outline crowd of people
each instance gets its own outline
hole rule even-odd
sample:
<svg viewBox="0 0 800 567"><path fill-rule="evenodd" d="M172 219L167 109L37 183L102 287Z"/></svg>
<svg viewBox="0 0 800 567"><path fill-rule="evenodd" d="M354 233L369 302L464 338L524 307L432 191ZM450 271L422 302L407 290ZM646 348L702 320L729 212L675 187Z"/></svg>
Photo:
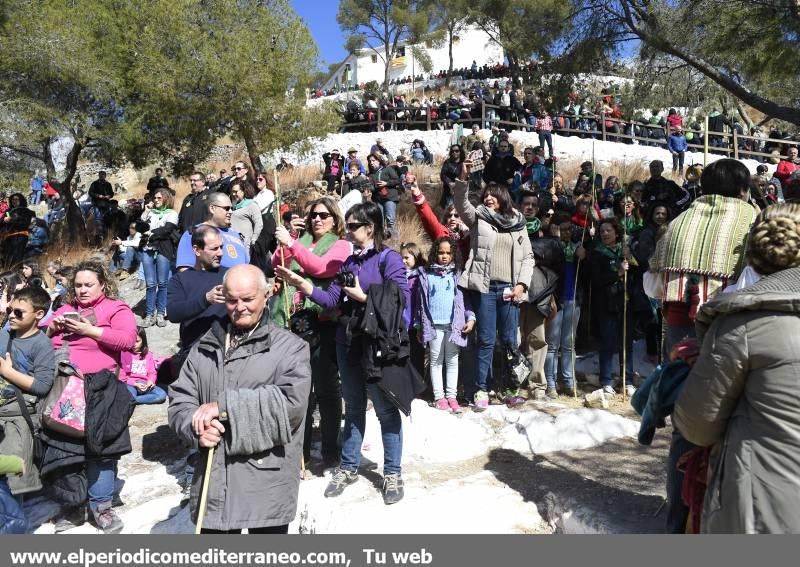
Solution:
<svg viewBox="0 0 800 567"><path fill-rule="evenodd" d="M13 464L0 479L0 530L23 529L18 499L45 486L63 508L55 531L65 531L88 520L108 534L122 530L113 494L119 458L132 450L129 421L136 405L169 402L168 425L191 450L184 487L195 521L200 517L200 493L208 485L203 533L285 533L296 512L301 467L332 468L325 496L334 499L358 480L369 399L377 416L384 450L382 497L387 506L403 500L403 420L419 396L444 413L483 412L493 403L513 407L577 394L576 349L598 351L600 395L619 396L622 375L643 415L641 440L675 410L668 474L668 531L685 532L689 517L704 531L797 531L797 421L790 410L800 403L791 386L800 251L800 162L793 147L772 175L762 165L754 176L741 162L726 158L665 177L663 162L651 161L649 179L623 181L586 161L575 179L564 179L545 135L540 146L515 149L507 132L495 132L486 140L478 125L451 148L441 167L441 190L426 194L404 160L393 161L379 139L364 160L351 148L346 159L337 149L324 155L328 195L293 205L277 202L268 176L240 160L224 175L190 174L191 191L180 204L159 171L150 182L142 205L114 223L113 258L70 266L49 263L43 276L35 254L0 275L0 453ZM165 360L148 348L148 329L179 323L179 351ZM417 243L397 241L397 207L405 199L412 203L425 233ZM139 322L116 288L141 267L146 307ZM649 377L638 376L633 344L644 339L649 360L660 365ZM707 498L683 500L687 483L698 482L708 469ZM753 450L770 465L768 474L756 475L755 465L735 457ZM311 450L317 406L322 463L315 463ZM101 182L94 190L95 205L112 200ZM3 219L19 216L26 199L21 194ZM752 473L747 490L736 483ZM107 223L108 205L97 222Z"/></svg>

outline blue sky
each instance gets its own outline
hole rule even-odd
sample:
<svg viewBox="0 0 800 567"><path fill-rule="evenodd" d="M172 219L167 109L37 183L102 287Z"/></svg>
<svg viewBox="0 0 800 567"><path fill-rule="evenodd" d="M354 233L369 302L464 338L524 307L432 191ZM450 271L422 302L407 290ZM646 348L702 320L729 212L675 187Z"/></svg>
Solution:
<svg viewBox="0 0 800 567"><path fill-rule="evenodd" d="M317 45L326 70L328 64L342 61L348 53L344 48L344 40L336 18L339 4L338 0L291 0L291 4L299 16L304 19Z"/></svg>

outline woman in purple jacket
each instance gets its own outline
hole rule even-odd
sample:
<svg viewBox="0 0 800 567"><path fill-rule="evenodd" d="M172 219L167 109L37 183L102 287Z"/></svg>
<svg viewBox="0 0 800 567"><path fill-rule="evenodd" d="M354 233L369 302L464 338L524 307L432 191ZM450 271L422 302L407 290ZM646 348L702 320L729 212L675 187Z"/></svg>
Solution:
<svg viewBox="0 0 800 567"><path fill-rule="evenodd" d="M342 393L346 404L344 432L340 467L335 470L325 493L326 498L340 495L347 486L357 481L365 428L367 395L372 401L381 427L384 452L383 500L388 505L402 500L404 492L401 474L402 446L402 423L399 410L386 396L376 383L367 383L359 359L360 353L346 343L345 326L340 323L337 330L337 357L342 383ZM367 303L370 286L383 284L384 279L393 281L403 291L407 305L409 301L406 268L399 253L384 247L383 242L384 219L380 206L371 201L354 205L348 212L346 220L347 235L354 247L354 253L343 264L340 274L351 273L356 278L353 287L342 287L339 277L325 289L316 288L312 283L281 267L276 267L276 274L324 308L332 308L340 305L344 309L351 302Z"/></svg>

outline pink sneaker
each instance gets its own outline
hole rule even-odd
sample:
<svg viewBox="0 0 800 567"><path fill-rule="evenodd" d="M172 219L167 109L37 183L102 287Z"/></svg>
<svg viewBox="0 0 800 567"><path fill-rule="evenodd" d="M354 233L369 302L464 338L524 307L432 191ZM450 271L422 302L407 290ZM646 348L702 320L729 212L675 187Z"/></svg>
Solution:
<svg viewBox="0 0 800 567"><path fill-rule="evenodd" d="M447 401L449 405L449 406L453 413L461 413L462 409L455 398L448 398Z"/></svg>
<svg viewBox="0 0 800 567"><path fill-rule="evenodd" d="M436 409L447 411L450 411L450 406L445 398L440 398L442 399L437 400L435 404Z"/></svg>

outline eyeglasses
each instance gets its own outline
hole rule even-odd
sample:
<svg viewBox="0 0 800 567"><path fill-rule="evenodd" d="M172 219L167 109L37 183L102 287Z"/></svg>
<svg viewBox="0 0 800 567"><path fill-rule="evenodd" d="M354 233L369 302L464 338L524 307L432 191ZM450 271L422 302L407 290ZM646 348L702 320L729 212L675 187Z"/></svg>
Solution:
<svg viewBox="0 0 800 567"><path fill-rule="evenodd" d="M309 218L310 220L314 220L315 218L319 218L324 221L331 217L332 215L331 213L322 211L314 211L310 213L309 214Z"/></svg>
<svg viewBox="0 0 800 567"><path fill-rule="evenodd" d="M238 167L238 166L233 168L234 171L246 170L246 167Z"/></svg>
<svg viewBox="0 0 800 567"><path fill-rule="evenodd" d="M234 208L231 206L223 206L215 204L211 204L210 206L211 206L223 209L226 211L230 211Z"/></svg>
<svg viewBox="0 0 800 567"><path fill-rule="evenodd" d="M347 222L346 227L349 232L354 232L358 230L363 227L367 226L371 223L357 222L355 223L348 223Z"/></svg>

